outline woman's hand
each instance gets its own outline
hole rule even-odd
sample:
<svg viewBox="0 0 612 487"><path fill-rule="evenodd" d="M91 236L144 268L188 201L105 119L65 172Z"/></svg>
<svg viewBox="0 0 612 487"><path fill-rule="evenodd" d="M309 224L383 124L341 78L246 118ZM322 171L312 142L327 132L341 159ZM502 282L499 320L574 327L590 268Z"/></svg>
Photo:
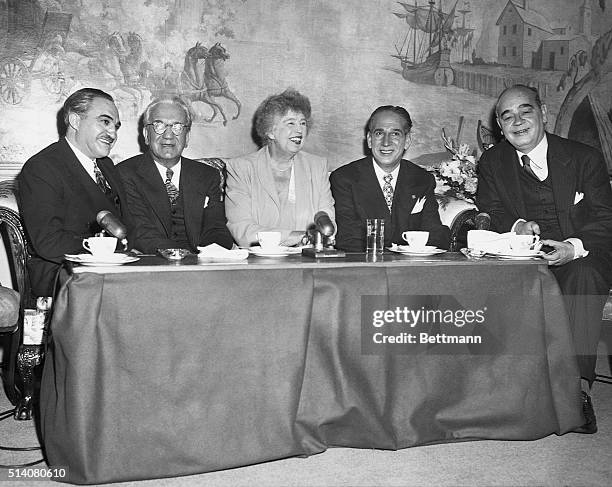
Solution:
<svg viewBox="0 0 612 487"><path fill-rule="evenodd" d="M295 246L301 243L302 238L304 234L304 232L300 231L292 231L289 235L281 244L282 245L290 247Z"/></svg>

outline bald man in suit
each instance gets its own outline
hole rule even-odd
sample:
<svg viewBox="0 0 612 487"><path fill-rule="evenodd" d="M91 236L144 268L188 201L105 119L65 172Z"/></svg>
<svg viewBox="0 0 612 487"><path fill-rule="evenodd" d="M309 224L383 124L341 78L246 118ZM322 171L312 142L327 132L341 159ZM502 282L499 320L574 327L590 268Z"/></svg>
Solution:
<svg viewBox="0 0 612 487"><path fill-rule="evenodd" d="M583 388L589 389L595 377L596 352L601 328L602 310L612 284L612 192L605 164L601 155L598 151L586 145L546 133L547 109L535 89L522 85L516 85L503 91L496 104L497 121L506 139L485 152L479 162L478 208L491 215L491 228L499 232L514 231L519 234L539 235L548 251L544 256L558 281L566 301L580 373L584 381ZM577 432L594 434L597 430L596 420L589 395L583 390L583 408L586 422Z"/></svg>

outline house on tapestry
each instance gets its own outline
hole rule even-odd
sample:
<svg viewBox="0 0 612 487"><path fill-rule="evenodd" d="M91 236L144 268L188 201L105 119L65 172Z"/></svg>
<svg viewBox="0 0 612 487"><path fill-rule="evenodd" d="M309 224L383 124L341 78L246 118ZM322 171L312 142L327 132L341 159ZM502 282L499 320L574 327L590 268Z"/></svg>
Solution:
<svg viewBox="0 0 612 487"><path fill-rule="evenodd" d="M573 55L580 51L590 54L594 39L592 35L592 13L591 0L584 0L578 11L577 26L559 21L553 22L537 11L531 8L529 0L509 0L495 24L499 26L498 63L511 66L535 69L565 71L570 67L571 59Z"/></svg>

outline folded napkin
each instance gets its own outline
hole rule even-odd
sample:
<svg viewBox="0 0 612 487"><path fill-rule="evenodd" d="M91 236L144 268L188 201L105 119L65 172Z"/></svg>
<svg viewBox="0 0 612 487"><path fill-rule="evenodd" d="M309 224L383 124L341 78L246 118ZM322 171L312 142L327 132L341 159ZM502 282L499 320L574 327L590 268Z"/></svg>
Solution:
<svg viewBox="0 0 612 487"><path fill-rule="evenodd" d="M487 230L468 230L467 239L468 248L489 252L500 253L507 253L511 251L510 246L510 237L516 233L512 232L507 232L502 234Z"/></svg>
<svg viewBox="0 0 612 487"><path fill-rule="evenodd" d="M199 251L198 258L216 259L223 260L243 260L248 258L249 252L245 249L233 249L229 250L215 243L214 243L204 247L197 247Z"/></svg>

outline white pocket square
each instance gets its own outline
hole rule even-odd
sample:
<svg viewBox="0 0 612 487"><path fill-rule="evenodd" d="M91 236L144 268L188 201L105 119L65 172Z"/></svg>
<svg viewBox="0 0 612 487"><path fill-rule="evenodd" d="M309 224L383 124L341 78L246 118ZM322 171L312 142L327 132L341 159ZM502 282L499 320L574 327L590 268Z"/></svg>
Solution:
<svg viewBox="0 0 612 487"><path fill-rule="evenodd" d="M206 196L205 199L204 203L203 208L207 208L209 201L209 196Z"/></svg>
<svg viewBox="0 0 612 487"><path fill-rule="evenodd" d="M578 204L584 197L584 193L582 193L576 192L574 200L574 205Z"/></svg>
<svg viewBox="0 0 612 487"><path fill-rule="evenodd" d="M426 199L426 197L418 198L411 212L411 214L415 214L420 213L423 209Z"/></svg>

